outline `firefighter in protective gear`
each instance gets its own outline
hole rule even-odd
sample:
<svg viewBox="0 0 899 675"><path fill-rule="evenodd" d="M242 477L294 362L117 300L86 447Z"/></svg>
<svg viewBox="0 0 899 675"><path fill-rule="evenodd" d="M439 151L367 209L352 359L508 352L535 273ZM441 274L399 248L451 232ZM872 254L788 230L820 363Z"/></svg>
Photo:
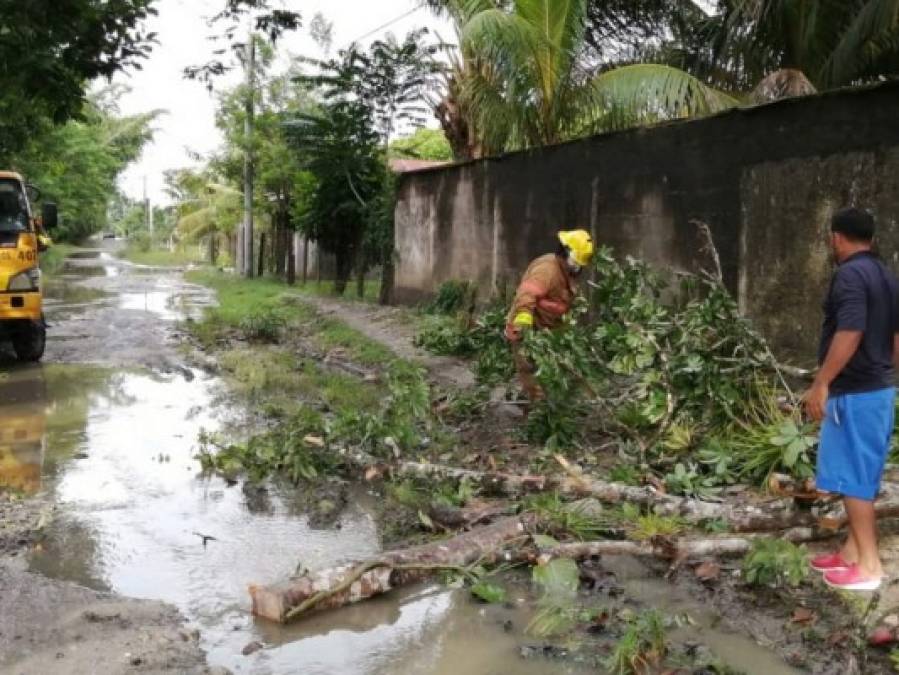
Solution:
<svg viewBox="0 0 899 675"><path fill-rule="evenodd" d="M593 259L594 245L590 234L583 230L558 232L560 245L556 253L543 256L532 262L523 276L507 319L506 336L512 347L513 356L521 384L528 398L533 402L544 399L544 393L534 377L534 368L519 348L524 334L529 329L552 329L558 327L573 303L577 290L576 280Z"/></svg>

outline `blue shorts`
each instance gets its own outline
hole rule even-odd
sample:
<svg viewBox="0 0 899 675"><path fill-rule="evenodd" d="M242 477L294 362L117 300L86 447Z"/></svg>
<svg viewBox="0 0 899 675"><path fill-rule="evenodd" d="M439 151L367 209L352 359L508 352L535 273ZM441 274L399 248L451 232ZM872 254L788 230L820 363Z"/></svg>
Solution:
<svg viewBox="0 0 899 675"><path fill-rule="evenodd" d="M878 491L893 432L895 388L891 387L869 392L831 396L827 403L825 419L822 423L817 463L816 487L820 490L869 501L874 500Z"/></svg>

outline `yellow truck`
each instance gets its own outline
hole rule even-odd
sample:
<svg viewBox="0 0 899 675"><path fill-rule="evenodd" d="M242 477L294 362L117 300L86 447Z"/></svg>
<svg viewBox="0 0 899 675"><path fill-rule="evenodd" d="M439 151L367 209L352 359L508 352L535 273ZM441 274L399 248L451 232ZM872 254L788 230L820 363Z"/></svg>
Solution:
<svg viewBox="0 0 899 675"><path fill-rule="evenodd" d="M0 170L0 338L9 338L19 361L32 362L40 360L43 355L46 339L46 326L43 315L41 273L39 266L39 254L44 248L45 232L56 227L57 213L55 204L45 202L40 219L33 213L29 192L39 194L34 187L26 185L20 174Z"/></svg>

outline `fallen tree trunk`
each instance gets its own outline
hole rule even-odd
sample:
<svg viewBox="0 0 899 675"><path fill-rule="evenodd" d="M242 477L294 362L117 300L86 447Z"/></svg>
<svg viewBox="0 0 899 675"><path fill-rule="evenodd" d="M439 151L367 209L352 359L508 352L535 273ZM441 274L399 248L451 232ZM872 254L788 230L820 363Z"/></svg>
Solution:
<svg viewBox="0 0 899 675"><path fill-rule="evenodd" d="M899 484L893 483L883 483L874 505L876 515L880 519L894 518L899 517ZM849 522L842 500L837 500L814 509L819 525L826 528L835 529L841 528Z"/></svg>
<svg viewBox="0 0 899 675"><path fill-rule="evenodd" d="M771 533L752 533L742 536L734 536L726 535L704 538L689 537L672 539L663 537L641 542L627 541L600 541L565 543L554 547L541 550L540 559L564 558L583 559L595 556L612 555L628 555L638 557L649 557L681 561L700 558L742 555L749 551L754 540L771 536ZM832 530L817 528L793 528L777 533L777 537L797 544L830 538L837 534Z"/></svg>
<svg viewBox="0 0 899 675"><path fill-rule="evenodd" d="M301 576L273 586L251 586L252 610L256 616L283 623L312 610L334 608L360 601L386 592L395 587L417 581L436 571L452 569L461 571L472 565L493 565L510 558L506 553L508 546L518 540L520 546L528 541L534 518L528 515L504 519L449 539L410 548L387 552L372 561L345 565Z"/></svg>
<svg viewBox="0 0 899 675"><path fill-rule="evenodd" d="M602 481L591 477L562 474L549 476L508 474L500 472L484 472L426 463L401 462L389 468L396 475L469 480L489 494L518 495L538 492L555 491L562 495L576 498L591 497L606 503L629 503L650 507L657 515L676 516L693 525L716 520L726 521L731 532L768 532L799 527L820 527L837 529L849 522L842 503L836 496L829 502L809 508L809 484L790 484L786 487L794 492L787 497L757 498L732 502L713 502L667 494L651 486L634 486ZM878 518L899 517L899 483L884 483L874 506Z"/></svg>
<svg viewBox="0 0 899 675"><path fill-rule="evenodd" d="M817 518L810 510L800 508L792 498L778 498L739 503L712 502L666 494L651 486L634 486L608 482L584 476L575 476L564 474L551 476L506 474L499 472L483 472L425 463L401 462L391 468L395 475L446 478L459 480L468 479L489 494L521 495L536 492L555 491L562 495L579 498L591 497L606 503L630 503L650 507L659 515L676 516L693 525L714 520L726 520L733 532L773 531L794 527L810 527L817 524Z"/></svg>
<svg viewBox="0 0 899 675"><path fill-rule="evenodd" d="M676 516L693 525L717 520L725 521L732 532L768 532L799 527L822 527L835 529L843 526L849 521L842 503L836 496L830 501L810 508L811 486L807 482L797 482L775 475L773 480L788 496L757 497L735 502L713 502L667 494L650 485L635 486L603 481L587 476L570 473L551 475L521 475L498 472L487 472L422 462L402 461L395 464L383 464L367 453L342 451L352 464L366 469L366 478L380 477L388 472L398 476L460 480L467 479L486 494L512 496L551 491L573 498L591 497L606 503L632 503L650 508L659 515ZM879 518L899 517L899 483L882 483L875 505L875 512Z"/></svg>
<svg viewBox="0 0 899 675"><path fill-rule="evenodd" d="M372 560L310 573L273 586L249 586L254 615L283 624L313 611L339 607L365 600L400 586L420 581L438 571L453 570L464 574L474 566L543 561L555 558L583 559L596 556L621 555L651 557L679 562L695 558L741 555L750 550L753 540L765 535L721 536L705 538L659 538L643 542L608 540L568 543L541 549L533 545L529 532L536 522L532 515L504 519L446 540L420 546L388 552ZM833 531L810 528L794 528L780 533L779 537L795 543L806 542L835 536Z"/></svg>

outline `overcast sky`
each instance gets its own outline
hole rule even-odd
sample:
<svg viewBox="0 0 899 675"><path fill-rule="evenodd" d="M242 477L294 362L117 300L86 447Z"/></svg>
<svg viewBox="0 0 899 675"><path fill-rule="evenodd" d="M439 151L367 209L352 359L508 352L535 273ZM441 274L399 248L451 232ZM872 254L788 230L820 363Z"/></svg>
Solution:
<svg viewBox="0 0 899 675"><path fill-rule="evenodd" d="M210 32L205 20L223 6L223 0L160 0L156 5L160 14L151 21L150 29L158 33L159 43L141 70L117 77L115 81L125 83L133 90L120 101L122 114L133 114L161 108L168 112L156 121L155 141L146 148L140 161L131 167L122 178L121 186L133 198L142 198L144 176L147 181L150 198L156 203L164 202L162 173L167 169L193 165L190 152L208 154L219 146L221 139L214 125L215 100L201 83L183 79L184 67L208 62L214 48L206 39ZM414 28L426 26L448 39L453 35L451 26L423 9L416 10L417 0L286 0L285 7L301 12L306 26L317 12L321 12L334 25L334 51L372 32L363 42L367 43L389 32L401 37ZM282 48L294 54L317 55L317 48L305 30L283 41ZM218 87L228 87L239 76L235 74L222 79ZM389 22L389 27L378 28Z"/></svg>

